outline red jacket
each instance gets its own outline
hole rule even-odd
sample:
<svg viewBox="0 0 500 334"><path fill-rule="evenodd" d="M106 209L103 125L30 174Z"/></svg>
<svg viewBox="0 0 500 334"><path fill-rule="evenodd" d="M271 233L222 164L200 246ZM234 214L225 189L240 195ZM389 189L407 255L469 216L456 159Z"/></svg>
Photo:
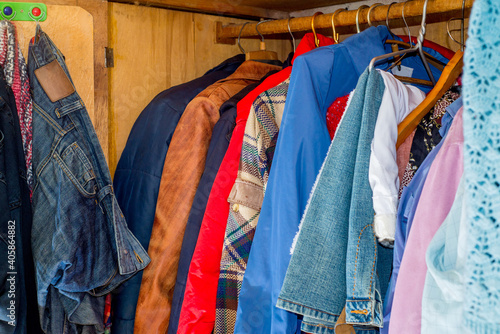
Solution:
<svg viewBox="0 0 500 334"><path fill-rule="evenodd" d="M179 322L178 333L211 333L214 327L215 315L216 297L223 243L229 211L229 205L227 199L236 180L246 122L253 102L263 92L278 85L290 77L292 68L289 67L279 72L270 76L261 84L238 103L236 125L228 149L220 167L212 188L203 220L194 254L190 266L182 308ZM314 49L314 36L310 33L304 36L296 50L294 58L302 54ZM333 39L318 35L320 39L320 46L333 45Z"/></svg>

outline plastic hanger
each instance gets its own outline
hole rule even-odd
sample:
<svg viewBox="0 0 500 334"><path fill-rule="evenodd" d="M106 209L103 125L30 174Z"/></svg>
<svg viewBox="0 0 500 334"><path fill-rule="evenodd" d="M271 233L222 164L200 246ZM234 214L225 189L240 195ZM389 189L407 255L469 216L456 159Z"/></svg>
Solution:
<svg viewBox="0 0 500 334"><path fill-rule="evenodd" d="M401 56L413 53L418 52L423 64L426 71L430 79L430 81L396 76L399 80L406 82L419 84L424 85L435 86L436 81L431 71L426 57L422 48L422 44L424 39L426 27L426 15L428 0L425 0L423 8L422 21L419 33L417 40L417 45L408 49L398 51L375 57L371 61L369 66L369 70L372 70L376 62L397 56Z"/></svg>
<svg viewBox="0 0 500 334"><path fill-rule="evenodd" d="M296 50L296 41L294 36L291 30L290 24L290 20L294 17L289 17L287 24L288 26L288 30L290 35L292 39L293 49L294 53Z"/></svg>
<svg viewBox="0 0 500 334"><path fill-rule="evenodd" d="M258 51L254 51L246 52L245 55L246 55L245 59L248 60L278 60L278 56L276 52L266 50L266 47L264 37L260 32L258 28L258 27L261 23L271 21L269 20L263 20L256 24L256 29L261 38L260 46L260 50Z"/></svg>
<svg viewBox="0 0 500 334"><path fill-rule="evenodd" d="M313 14L311 21L311 29L313 33L315 42L315 46L317 47L321 46L318 44L320 44L319 39L318 39L314 24L315 17L318 15L323 14L322 12L317 12Z"/></svg>
<svg viewBox="0 0 500 334"><path fill-rule="evenodd" d="M336 14L343 11L346 11L346 9L340 8L341 9L337 9L332 15L331 20L333 34L333 38L336 44L340 43L339 42L339 34L337 33L336 32L334 20Z"/></svg>
<svg viewBox="0 0 500 334"><path fill-rule="evenodd" d="M439 80L432 90L428 93L426 97L398 126L398 137L396 147L399 147L413 131L417 127L421 120L431 109L443 95L453 84L455 82L462 72L463 62L463 52L458 50L445 67L441 75Z"/></svg>

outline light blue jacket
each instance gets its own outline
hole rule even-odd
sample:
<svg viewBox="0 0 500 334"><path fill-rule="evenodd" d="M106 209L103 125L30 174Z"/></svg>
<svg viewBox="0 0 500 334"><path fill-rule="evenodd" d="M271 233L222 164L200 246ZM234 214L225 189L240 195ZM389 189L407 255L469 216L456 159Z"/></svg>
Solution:
<svg viewBox="0 0 500 334"><path fill-rule="evenodd" d="M475 333L500 333L500 175L500 105L498 101L500 94L500 38L498 32L500 28L500 5L499 1L483 0L476 0L471 13L468 33L467 48L464 55L463 93L464 101L464 152L465 206L467 226L467 258L465 269L466 296L464 301L463 320L466 328Z"/></svg>

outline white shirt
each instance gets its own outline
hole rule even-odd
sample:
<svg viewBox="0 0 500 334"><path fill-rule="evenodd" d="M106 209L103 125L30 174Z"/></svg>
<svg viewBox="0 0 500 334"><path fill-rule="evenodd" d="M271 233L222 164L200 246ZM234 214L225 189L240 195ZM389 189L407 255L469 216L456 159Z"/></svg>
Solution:
<svg viewBox="0 0 500 334"><path fill-rule="evenodd" d="M392 247L394 241L398 200L399 183L396 150L396 145L398 134L398 124L402 122L408 114L416 108L425 99L425 93L413 86L403 84L390 73L379 70L383 78L386 88L383 95L374 132L374 138L371 145L371 150L369 170L369 180L373 193L373 205L375 213L374 222L374 231L380 243L385 246Z"/></svg>

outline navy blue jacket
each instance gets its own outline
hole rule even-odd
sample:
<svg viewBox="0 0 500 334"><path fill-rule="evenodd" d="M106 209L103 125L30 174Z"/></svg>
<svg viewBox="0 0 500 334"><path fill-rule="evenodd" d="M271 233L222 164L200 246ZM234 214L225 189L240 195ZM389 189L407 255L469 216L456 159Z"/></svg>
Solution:
<svg viewBox="0 0 500 334"><path fill-rule="evenodd" d="M238 55L227 60L211 70L201 77L184 84L173 87L157 95L141 113L135 123L132 129L114 175L114 185L116 197L126 219L129 228L146 250L149 246L163 167L170 142L175 129L186 106L194 97L207 87L219 80L223 79L232 74L245 59L245 55ZM132 334L134 329L134 322L136 309L142 277L141 272L122 284L113 298L113 332L123 334Z"/></svg>

